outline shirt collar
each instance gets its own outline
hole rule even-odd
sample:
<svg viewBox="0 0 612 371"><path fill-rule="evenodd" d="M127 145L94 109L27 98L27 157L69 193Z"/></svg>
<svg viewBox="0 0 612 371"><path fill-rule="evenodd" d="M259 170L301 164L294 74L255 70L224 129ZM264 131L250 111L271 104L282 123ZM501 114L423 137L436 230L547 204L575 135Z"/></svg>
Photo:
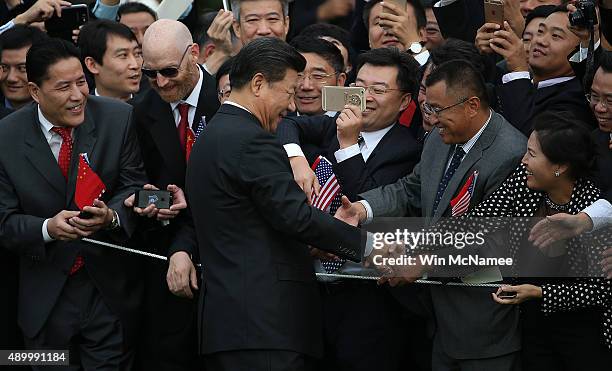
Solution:
<svg viewBox="0 0 612 371"><path fill-rule="evenodd" d="M367 132L362 132L360 133L364 140L366 148L372 149L375 148L380 141L391 129L395 124L392 124L387 127L375 131Z"/></svg>
<svg viewBox="0 0 612 371"><path fill-rule="evenodd" d="M94 88L94 96L101 96L98 91L97 88ZM133 94L130 94L130 99L133 98Z"/></svg>
<svg viewBox="0 0 612 371"><path fill-rule="evenodd" d="M485 129L488 125L492 117L492 112L490 109L490 113L488 118L484 125L482 127L472 138L462 145L458 145L464 150L465 154L467 154L475 144Z"/></svg>
<svg viewBox="0 0 612 371"><path fill-rule="evenodd" d="M413 55L413 58L422 66L426 64L429 58L430 54L428 50L425 50L420 53L415 55Z"/></svg>
<svg viewBox="0 0 612 371"><path fill-rule="evenodd" d="M571 80L575 78L575 76L570 76L568 77L561 77L540 81L537 86L537 89L545 88L548 87L563 83Z"/></svg>
<svg viewBox="0 0 612 371"><path fill-rule="evenodd" d="M198 106L198 103L203 82L203 74L202 70L198 66L199 75L199 79L191 93L186 99L170 103L173 112L180 103L186 103L190 106L194 108Z"/></svg>
<svg viewBox="0 0 612 371"><path fill-rule="evenodd" d="M49 133L50 133L54 126L50 121L45 118L40 108L40 106L38 106L38 118L44 132Z"/></svg>
<svg viewBox="0 0 612 371"><path fill-rule="evenodd" d="M9 109L14 109L14 107L10 101L5 97L5 107Z"/></svg>
<svg viewBox="0 0 612 371"><path fill-rule="evenodd" d="M252 114L252 112L248 110L248 109L241 105L232 101L228 100L227 100L222 104L226 104L234 106L244 110L251 114Z"/></svg>

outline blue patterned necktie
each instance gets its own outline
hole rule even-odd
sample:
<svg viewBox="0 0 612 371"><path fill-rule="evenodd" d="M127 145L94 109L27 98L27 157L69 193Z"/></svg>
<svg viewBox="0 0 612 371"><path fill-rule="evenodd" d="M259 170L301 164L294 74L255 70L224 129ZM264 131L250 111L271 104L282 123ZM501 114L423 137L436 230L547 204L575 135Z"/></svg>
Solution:
<svg viewBox="0 0 612 371"><path fill-rule="evenodd" d="M437 191L433 209L433 214L435 214L441 199L449 183L457 169L461 163L461 161L465 154L465 152L462 147L456 146L454 153L451 160L450 164L443 177L439 184L438 190Z"/></svg>

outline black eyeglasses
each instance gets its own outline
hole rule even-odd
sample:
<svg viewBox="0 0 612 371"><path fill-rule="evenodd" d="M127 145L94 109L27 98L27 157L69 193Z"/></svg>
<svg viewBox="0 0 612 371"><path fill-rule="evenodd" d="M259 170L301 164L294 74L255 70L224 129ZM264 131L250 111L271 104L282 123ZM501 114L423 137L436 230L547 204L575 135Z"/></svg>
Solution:
<svg viewBox="0 0 612 371"><path fill-rule="evenodd" d="M185 50L178 64L178 67L168 67L157 70L153 69L142 68L142 73L147 77L152 79L156 78L158 73L164 77L169 78L173 78L177 76L179 72L182 62L187 52L192 45L189 45Z"/></svg>

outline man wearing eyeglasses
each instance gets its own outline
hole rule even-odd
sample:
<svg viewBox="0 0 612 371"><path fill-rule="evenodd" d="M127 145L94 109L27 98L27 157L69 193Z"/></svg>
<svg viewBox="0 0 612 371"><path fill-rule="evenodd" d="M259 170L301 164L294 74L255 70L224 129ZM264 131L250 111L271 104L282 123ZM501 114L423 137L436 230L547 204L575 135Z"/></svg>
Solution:
<svg viewBox="0 0 612 371"><path fill-rule="evenodd" d="M497 189L497 188L518 164L526 149L526 138L500 115L490 109L483 76L468 61L454 60L442 64L432 71L426 81L426 102L424 106L437 130L432 131L425 143L420 163L416 165L413 172L392 184L360 194L361 200L338 210L336 216L343 220L358 219L363 223L370 222L372 218L418 216L413 210L420 209L427 225L433 225L443 217L453 216L451 202L476 170L478 175L470 202L471 206L476 205ZM518 331L518 308L501 308L490 301L490 290L479 288L462 288L443 285L431 289L431 301L437 328L434 335L432 365L432 370L473 370L515 370L519 363L520 338ZM501 279L501 274L494 269L490 271L476 271L470 277L482 283ZM419 276L424 272L418 271L413 274Z"/></svg>
<svg viewBox="0 0 612 371"><path fill-rule="evenodd" d="M319 193L319 185L307 159L308 155L306 146L311 145L318 149L315 155L322 155L332 162L334 172L341 186L341 192L353 201L358 193L390 183L410 173L420 157L420 147L409 128L397 123L400 114L411 101L411 93L416 91L418 64L410 55L395 48L380 48L364 53L359 61L355 86L365 87L366 109L362 114L358 107L350 106L332 117L324 115L288 117L282 121L277 130L277 134L289 156L295 179L309 197ZM413 361L417 357L425 338L424 321L409 320L400 325L394 320L401 316L401 308L388 291L379 289L374 281L357 284L353 280L319 281L324 311L324 329L327 355L324 362L329 369L366 370L399 370L407 344L407 339L415 337L420 348L409 351ZM314 264L319 273L359 274L364 272L362 266L351 262L344 262L333 268L324 255L318 254ZM409 364L402 364L408 369L418 369ZM371 318L368 313L377 312L376 318ZM428 354L426 348L421 354Z"/></svg>
<svg viewBox="0 0 612 371"><path fill-rule="evenodd" d="M150 83L151 89L140 98L135 99L135 127L142 148L144 164L150 183L161 190L171 190L176 186L184 189L187 161L194 143L219 106L214 78L197 64L199 49L186 26L176 21L163 19L155 22L147 29L143 41L143 73ZM172 248L183 243L173 241L181 236L180 231L188 215L186 210L181 211L166 227L154 219L163 219L164 210L136 210L145 214L151 219L142 218L149 227L142 238L143 244L158 254L170 256L169 266L152 260L146 261L147 308L146 327L146 349L144 369L169 370L193 370L197 359L195 313L197 282L196 270L192 261L198 259L182 252L172 253ZM173 295L169 290L181 294L180 298ZM185 245L194 242L185 240Z"/></svg>
<svg viewBox="0 0 612 371"><path fill-rule="evenodd" d="M339 49L335 45L328 41L322 39L300 36L292 40L291 45L306 59L307 63L305 70L298 74L298 84L295 102L298 115L320 115L325 113L322 107L322 90L323 86L344 86L346 79L346 75L344 71L343 59ZM330 115L334 116L337 112L331 112Z"/></svg>

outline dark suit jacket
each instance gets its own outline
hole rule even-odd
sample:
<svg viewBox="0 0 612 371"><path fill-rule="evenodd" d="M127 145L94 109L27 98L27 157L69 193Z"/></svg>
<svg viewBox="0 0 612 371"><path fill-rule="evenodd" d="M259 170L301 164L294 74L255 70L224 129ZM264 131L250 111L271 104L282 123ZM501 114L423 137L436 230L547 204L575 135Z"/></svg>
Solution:
<svg viewBox="0 0 612 371"><path fill-rule="evenodd" d="M337 164L334 154L340 148L337 136L336 118L324 115L319 116L305 116L286 118L280 123L277 129L277 136L282 144L295 143L299 145L308 144L313 144L322 150L318 153L324 156L333 163L333 169L341 185L343 193L351 200L356 200L358 194L385 184L389 184L410 173L420 158L421 146L414 137L410 129L402 125L396 124L390 129L380 141L365 163L363 156L354 156Z"/></svg>
<svg viewBox="0 0 612 371"><path fill-rule="evenodd" d="M469 206L473 207L495 191L511 172L515 169L526 149L526 139L500 115L494 112L490 122L455 172L442 196L438 207L434 214L433 207L439 183L443 176L453 147L444 143L436 130L432 131L426 140L421 159L412 173L392 184L374 189L359 195L372 206L374 217L402 217L415 208L421 208L427 225L437 223L441 218L450 216L451 210L450 201L456 196L471 174L477 169L479 174ZM497 305L490 297L490 290L481 288L443 286L431 287L431 296L440 340L445 351L451 357L461 359L477 359L501 356L520 349L520 340L517 308Z"/></svg>
<svg viewBox="0 0 612 371"><path fill-rule="evenodd" d="M200 303L201 351L205 354L223 351L246 349L282 349L320 357L322 350L322 333L319 297L311 258L303 242L355 260L361 257L359 231L308 205L304 194L294 181L286 154L273 134L265 132L256 117L242 109L226 104L221 107L194 147L187 172L186 185L203 266L203 298Z"/></svg>
<svg viewBox="0 0 612 371"><path fill-rule="evenodd" d="M581 82L576 78L548 87L537 89L529 79L517 79L497 87L500 112L509 122L527 136L533 131L532 120L537 114L547 111L563 111L570 112L578 119L591 129L595 128L595 119L586 99Z"/></svg>
<svg viewBox="0 0 612 371"><path fill-rule="evenodd" d="M130 336L139 302L139 278L137 274L138 258L112 249L99 247L82 241L43 243L42 226L45 219L53 217L62 210L78 210L73 200L75 189L78 153L87 153L93 170L100 176L107 188L102 200L119 214L121 228L112 232L100 231L91 237L95 239L113 238L122 243L133 231L135 223L133 212L123 206L123 200L146 182L137 141L132 129L132 110L130 106L113 100L91 96L86 104L85 120L74 132L75 139L68 185L63 177L40 127L35 102L0 120L0 145L3 149L0 153L0 244L20 255L19 323L26 336L33 337L42 328L64 285L77 253L85 258L85 269L112 311L122 319L122 324Z"/></svg>
<svg viewBox="0 0 612 371"><path fill-rule="evenodd" d="M595 182L602 192L602 197L612 202L612 149L609 148L610 134L597 129L593 133L596 144L597 155L596 162L596 167Z"/></svg>

